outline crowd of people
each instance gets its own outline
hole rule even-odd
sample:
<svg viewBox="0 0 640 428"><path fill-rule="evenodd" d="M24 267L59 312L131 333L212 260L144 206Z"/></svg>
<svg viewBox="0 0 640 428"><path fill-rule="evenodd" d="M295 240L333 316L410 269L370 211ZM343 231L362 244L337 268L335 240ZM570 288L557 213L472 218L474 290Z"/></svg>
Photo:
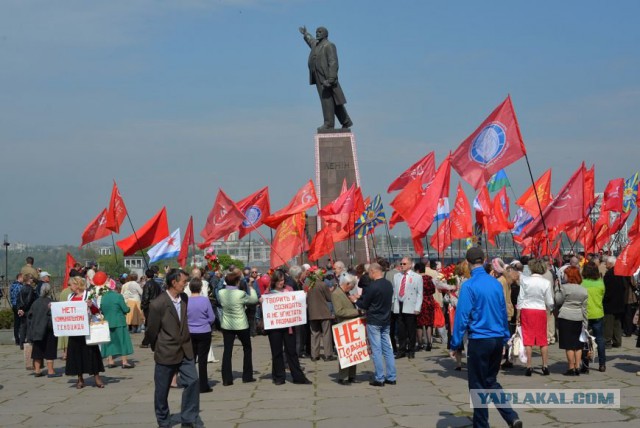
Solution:
<svg viewBox="0 0 640 428"><path fill-rule="evenodd" d="M168 393L171 386L183 387L183 424L193 424L199 410L199 394L212 391L206 364L213 358L212 333L220 329L223 343L221 374L222 386L233 386L232 353L236 337L243 349L242 383L254 382L252 341L258 335L269 336L273 385L285 384L287 368L294 384L311 384L300 363L301 359L336 361L331 325L361 316L366 317L366 330L374 372L369 384L378 387L397 384L396 359L414 359L417 352L431 352L438 341L456 360L455 370L462 370L462 357L466 355L470 388L490 388L485 379L514 368L509 338L519 336L525 351L522 358L525 376L550 375L548 347L556 343L567 353L566 377L588 374L597 356L597 371L606 371L606 350L622 345L622 337L637 334L638 294L635 278L614 275L615 257L597 254L568 256L561 261L548 258L486 259L481 249L473 247L457 265L445 267L437 260L417 261L408 256L393 265L383 258L349 269L340 260L321 268L308 265L284 267L261 274L256 267L242 270L232 266L214 271L170 269L161 272L155 265L140 278L134 273L112 279L94 264L84 267L77 265L69 273L69 283L58 300L85 301L90 315L101 315L109 324L111 341L101 346L88 346L84 336L54 337L50 305L55 300L47 272L37 272L30 256L9 291L14 312L16 345L31 350L29 366L36 376L57 377L53 364L61 350L67 376L77 376L76 388L84 388L84 374L93 375L95 387L104 388L100 374L118 363L124 369L134 368L131 335L144 330L143 348L152 347L155 363L155 408L159 426L168 425ZM308 322L303 325L265 330L261 307L262 295L298 291L306 292ZM356 367L338 368L337 383L347 386L357 382ZM514 411L500 411L511 427L521 424ZM540 349L541 370L534 370L533 349ZM481 426L487 415L473 411Z"/></svg>

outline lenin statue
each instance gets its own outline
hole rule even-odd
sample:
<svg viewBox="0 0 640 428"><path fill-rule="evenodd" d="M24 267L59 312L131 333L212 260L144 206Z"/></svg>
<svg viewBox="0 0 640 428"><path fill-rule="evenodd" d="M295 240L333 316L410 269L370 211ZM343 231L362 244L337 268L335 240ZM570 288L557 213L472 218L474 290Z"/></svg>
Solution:
<svg viewBox="0 0 640 428"><path fill-rule="evenodd" d="M298 29L311 49L308 61L311 86L315 84L320 98L324 120L323 125L318 128L318 132L331 132L335 127L335 117L337 117L344 130L348 130L353 124L345 108L346 100L338 79L338 59L335 45L328 40L328 32L326 28L320 26L316 31L316 38L311 37L304 26Z"/></svg>

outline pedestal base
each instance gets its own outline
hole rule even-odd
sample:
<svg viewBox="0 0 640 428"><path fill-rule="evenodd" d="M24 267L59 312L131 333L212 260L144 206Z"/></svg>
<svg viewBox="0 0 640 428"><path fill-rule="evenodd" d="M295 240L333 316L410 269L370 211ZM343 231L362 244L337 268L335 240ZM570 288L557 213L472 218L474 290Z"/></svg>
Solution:
<svg viewBox="0 0 640 428"><path fill-rule="evenodd" d="M360 179L356 152L355 137L352 132L341 132L337 130L333 133L318 133L315 137L316 183L317 193L321 208L335 199L341 194L343 182L345 179L348 187L354 183L360 188ZM348 266L368 262L368 245L367 240L350 238L350 243L346 241L335 244L335 258L332 253L332 259L342 261ZM316 230L322 229L321 219L317 218ZM317 263L324 265L329 257L322 257Z"/></svg>

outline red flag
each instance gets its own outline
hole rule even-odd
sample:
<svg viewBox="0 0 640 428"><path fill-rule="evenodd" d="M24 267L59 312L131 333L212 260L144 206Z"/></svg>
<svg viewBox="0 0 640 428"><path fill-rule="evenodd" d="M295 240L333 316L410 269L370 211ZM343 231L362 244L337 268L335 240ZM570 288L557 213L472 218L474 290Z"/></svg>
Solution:
<svg viewBox="0 0 640 428"><path fill-rule="evenodd" d="M215 202L207 218L205 226L199 234L206 240L198 246L204 248L214 241L222 238L226 238L233 232L239 229L240 225L245 219L244 215L238 208L236 204L226 195L222 189L219 189Z"/></svg>
<svg viewBox="0 0 640 428"><path fill-rule="evenodd" d="M451 243L451 219L447 218L437 227L436 233L432 235L431 240L431 246L436 249L437 253L444 253L444 251Z"/></svg>
<svg viewBox="0 0 640 428"><path fill-rule="evenodd" d="M472 220L469 203L460 183L458 183L456 198L453 209L450 216L451 230L451 239L464 239L473 236L473 229Z"/></svg>
<svg viewBox="0 0 640 428"><path fill-rule="evenodd" d="M412 236L412 238L414 249L416 253L419 257L423 257L424 253L424 245L422 241L424 237L425 236Z"/></svg>
<svg viewBox="0 0 640 428"><path fill-rule="evenodd" d="M492 245L496 245L494 239L500 232L510 231L514 227L513 223L509 221L508 214L505 210L505 205L508 207L509 202L506 193L506 189L504 186L496 195L493 202L493 208L491 214L484 218L487 220L485 225L487 228L487 238Z"/></svg>
<svg viewBox="0 0 640 428"><path fill-rule="evenodd" d="M348 190L344 191L334 200L318 211L318 215L322 217L332 216L333 215L349 213L353 212L355 203L355 191L356 187L354 183Z"/></svg>
<svg viewBox="0 0 640 428"><path fill-rule="evenodd" d="M123 221L127 214L127 210L116 183L114 179L111 197L109 207L107 215L107 221L106 228L116 233L119 233L120 227Z"/></svg>
<svg viewBox="0 0 640 428"><path fill-rule="evenodd" d="M584 189L584 182L585 168L584 163L577 169L562 189L549 205L543 211L544 218L547 229L557 226L582 219L584 218L584 199L583 195ZM537 216L522 232L526 235L534 234L544 229L541 216Z"/></svg>
<svg viewBox="0 0 640 428"><path fill-rule="evenodd" d="M405 220L405 216L409 216L413 209L424 194L423 183L419 180L414 180L407 185L401 192L397 194L390 204L395 210L390 221L390 227L393 227L397 223Z"/></svg>
<svg viewBox="0 0 640 428"><path fill-rule="evenodd" d="M270 215L270 208L268 187L263 188L243 199L236 204L238 208L244 215L244 219L240 225L239 234L239 239L240 239L263 224L264 219Z"/></svg>
<svg viewBox="0 0 640 428"><path fill-rule="evenodd" d="M622 178L617 178L609 181L604 192L603 209L616 212L623 212L623 196L625 184L625 180Z"/></svg>
<svg viewBox="0 0 640 428"><path fill-rule="evenodd" d="M508 96L467 139L465 139L453 154L451 160L451 165L463 179L473 186L476 190L485 185L492 175L524 156L526 151L512 104L510 96Z"/></svg>
<svg viewBox="0 0 640 428"><path fill-rule="evenodd" d="M631 239L627 245L618 256L614 268L614 274L620 276L630 276L634 274L640 263L640 239Z"/></svg>
<svg viewBox="0 0 640 428"><path fill-rule="evenodd" d="M476 198L477 205L474 204L476 215L476 223L480 224L485 232L487 231L487 220L491 217L493 208L492 209L492 205L489 192L486 186L483 186L480 190Z"/></svg>
<svg viewBox="0 0 640 428"><path fill-rule="evenodd" d="M107 223L107 209L105 208L99 215L90 222L84 230L82 234L82 242L80 246L81 247L87 244L98 240L110 235L111 231L107 229L106 225Z"/></svg>
<svg viewBox="0 0 640 428"><path fill-rule="evenodd" d="M435 175L435 159L434 152L430 152L424 157L412 165L391 183L387 191L389 193L396 190L401 190L409 183L421 177L421 183L427 185L432 181Z"/></svg>
<svg viewBox="0 0 640 428"><path fill-rule="evenodd" d="M628 238L633 239L640 237L640 214L636 214L635 219L631 226L628 230ZM629 215L631 211L629 211L626 213L626 218L624 215L620 216L625 218L624 219L620 218L620 224L619 229L611 233L617 233L618 230L621 229L624 222Z"/></svg>
<svg viewBox="0 0 640 428"><path fill-rule="evenodd" d="M65 274L62 286L64 290L68 285L69 278L71 269L73 269L74 265L77 263L73 256L69 253L67 251L65 269Z"/></svg>
<svg viewBox="0 0 640 428"><path fill-rule="evenodd" d="M291 200L288 205L265 219L264 224L274 229L278 227L280 223L290 216L296 214L301 213L318 204L318 202L313 183L310 179L309 182L299 189L295 196Z"/></svg>
<svg viewBox="0 0 640 428"><path fill-rule="evenodd" d="M431 185L427 189L425 194L418 202L410 214L406 216L400 213L405 219L412 232L412 236L424 236L427 232L434 221L434 217L437 211L438 203L441 198L448 197L449 192L450 174L450 156L447 157L440 166Z"/></svg>
<svg viewBox="0 0 640 428"><path fill-rule="evenodd" d="M323 256L329 254L333 251L334 247L333 234L331 227L325 227L315 235L310 245L308 254L308 258L311 262L317 260Z"/></svg>
<svg viewBox="0 0 640 428"><path fill-rule="evenodd" d="M271 269L285 264L295 256L303 251L306 245L306 236L304 235L305 221L305 212L300 212L284 218L284 220L280 222L273 240L271 254Z"/></svg>
<svg viewBox="0 0 640 428"><path fill-rule="evenodd" d="M133 234L115 243L122 249L125 256L133 255L138 251L151 246L166 238L169 234L168 219L167 221L166 207L163 207L158 213Z"/></svg>
<svg viewBox="0 0 640 428"><path fill-rule="evenodd" d="M195 244L194 235L193 221L193 217L191 215L190 217L187 228L181 245L180 252L177 258L178 263L181 267L185 268L188 255L189 247Z"/></svg>
<svg viewBox="0 0 640 428"><path fill-rule="evenodd" d="M590 169L586 170L584 176L584 215L588 216L592 209L595 204L595 164Z"/></svg>
<svg viewBox="0 0 640 428"><path fill-rule="evenodd" d="M542 211L548 206L552 199L551 188L551 169L549 169L535 182L534 186L529 187L524 193L515 203L526 211L533 217L539 216L540 211L534 190L534 187L536 189Z"/></svg>

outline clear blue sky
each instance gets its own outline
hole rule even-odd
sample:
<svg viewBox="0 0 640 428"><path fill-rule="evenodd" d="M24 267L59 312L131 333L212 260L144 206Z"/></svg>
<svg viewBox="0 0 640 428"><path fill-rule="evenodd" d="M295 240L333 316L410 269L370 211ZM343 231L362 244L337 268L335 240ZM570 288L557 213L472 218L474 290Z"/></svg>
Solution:
<svg viewBox="0 0 640 428"><path fill-rule="evenodd" d="M116 178L136 228L166 204L171 228L184 227L192 214L198 234L220 186L236 201L265 185L270 186L272 209L280 209L303 183L314 177L313 136L322 119L316 89L308 85L307 48L297 28L327 26L340 58L340 78L354 123L364 194L383 193L394 178L418 158L435 149L438 164L449 150L454 150L510 92L536 177L552 166L554 191L560 188L582 160L596 164L596 190L602 191L608 179L628 176L638 168L640 117L639 1L486 2L472 1L305 1L301 0L49 1L7 0L0 3L0 200L0 233L8 233L11 240L32 243L79 243L83 227L108 204L112 179ZM518 195L530 184L524 160L506 169ZM452 190L459 178L453 173ZM385 206L392 199L384 193Z"/></svg>

